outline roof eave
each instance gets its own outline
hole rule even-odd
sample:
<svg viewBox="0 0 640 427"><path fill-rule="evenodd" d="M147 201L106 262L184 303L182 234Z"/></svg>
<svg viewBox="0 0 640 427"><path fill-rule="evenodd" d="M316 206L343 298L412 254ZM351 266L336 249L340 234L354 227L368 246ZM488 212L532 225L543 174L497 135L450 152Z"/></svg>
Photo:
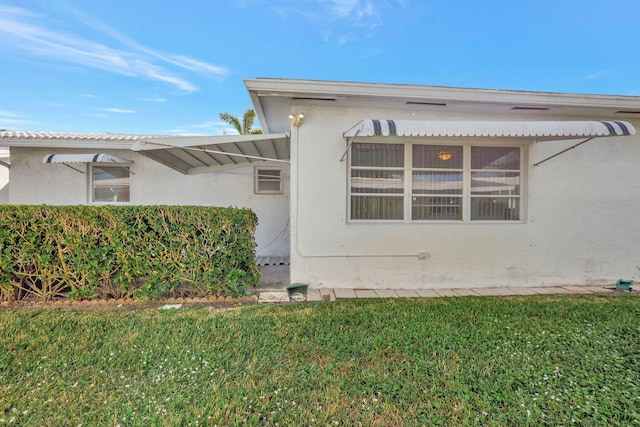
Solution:
<svg viewBox="0 0 640 427"><path fill-rule="evenodd" d="M90 140L62 140L22 139L0 138L0 146L5 147L18 147L41 148L62 148L85 149L115 149L130 150L133 145L133 142L113 142Z"/></svg>
<svg viewBox="0 0 640 427"><path fill-rule="evenodd" d="M263 96L306 97L330 95L339 98L397 99L416 100L424 99L454 102L479 103L505 103L517 105L542 105L552 107L575 107L633 109L640 109L640 96L578 94L546 92L536 92L505 90L464 88L437 86L394 84L282 79L258 78L244 81L255 107L259 109L259 98Z"/></svg>

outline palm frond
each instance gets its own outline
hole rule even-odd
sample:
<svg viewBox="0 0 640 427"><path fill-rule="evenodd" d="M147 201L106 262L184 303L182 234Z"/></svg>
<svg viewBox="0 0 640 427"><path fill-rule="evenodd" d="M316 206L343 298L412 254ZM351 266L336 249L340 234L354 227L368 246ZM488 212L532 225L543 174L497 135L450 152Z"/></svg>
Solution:
<svg viewBox="0 0 640 427"><path fill-rule="evenodd" d="M253 125L256 114L254 110L252 109L247 109L244 114L243 117L243 133L246 134L252 133L251 132L253 128Z"/></svg>
<svg viewBox="0 0 640 427"><path fill-rule="evenodd" d="M239 134L243 134L243 129L242 125L237 117L227 112L224 112L219 114L220 119L227 123L231 125L237 130Z"/></svg>
<svg viewBox="0 0 640 427"><path fill-rule="evenodd" d="M255 110L251 109L247 109L244 114L242 118L242 123L235 115L225 112L220 114L220 119L233 126L237 130L239 134L262 134L262 130L258 128L257 129L253 127L254 122L256 115Z"/></svg>

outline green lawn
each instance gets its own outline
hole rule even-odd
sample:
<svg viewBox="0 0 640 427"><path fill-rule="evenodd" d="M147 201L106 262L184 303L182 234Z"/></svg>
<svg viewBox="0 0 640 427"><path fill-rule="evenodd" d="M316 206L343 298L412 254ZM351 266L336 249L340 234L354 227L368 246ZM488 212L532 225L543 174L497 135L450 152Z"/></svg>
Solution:
<svg viewBox="0 0 640 427"><path fill-rule="evenodd" d="M632 296L539 297L514 298L461 298L371 300L343 300L333 303L254 306L215 311L206 309L77 311L71 310L0 310L0 425L106 425L282 425L452 425L640 425L640 298Z"/></svg>

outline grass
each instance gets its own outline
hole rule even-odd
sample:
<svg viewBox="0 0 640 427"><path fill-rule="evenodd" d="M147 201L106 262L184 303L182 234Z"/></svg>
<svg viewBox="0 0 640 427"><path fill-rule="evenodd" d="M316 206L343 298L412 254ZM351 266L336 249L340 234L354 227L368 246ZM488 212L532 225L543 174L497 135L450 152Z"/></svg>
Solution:
<svg viewBox="0 0 640 427"><path fill-rule="evenodd" d="M330 303L257 306L219 311L201 309L121 311L25 310L0 309L0 425L141 425L452 425L640 425L640 297L591 296L542 297L366 300L346 300Z"/></svg>

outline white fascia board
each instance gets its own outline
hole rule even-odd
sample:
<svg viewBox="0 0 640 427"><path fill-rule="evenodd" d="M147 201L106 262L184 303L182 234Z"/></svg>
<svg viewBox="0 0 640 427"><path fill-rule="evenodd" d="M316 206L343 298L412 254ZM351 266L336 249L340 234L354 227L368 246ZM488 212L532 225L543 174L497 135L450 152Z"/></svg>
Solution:
<svg viewBox="0 0 640 427"><path fill-rule="evenodd" d="M260 128L266 133L272 132L269 128L261 101L259 96L254 92L249 91L249 95L255 112L256 112L256 116L260 125Z"/></svg>
<svg viewBox="0 0 640 427"><path fill-rule="evenodd" d="M579 94L544 92L536 92L432 86L393 84L340 82L328 81L272 79L245 80L245 84L252 98L264 96L315 97L333 97L337 99L362 98L400 98L409 100L413 99L418 100L424 99L454 102L488 103L528 105L534 106L541 105L553 107L577 107L600 108L640 109L640 97L636 96Z"/></svg>

